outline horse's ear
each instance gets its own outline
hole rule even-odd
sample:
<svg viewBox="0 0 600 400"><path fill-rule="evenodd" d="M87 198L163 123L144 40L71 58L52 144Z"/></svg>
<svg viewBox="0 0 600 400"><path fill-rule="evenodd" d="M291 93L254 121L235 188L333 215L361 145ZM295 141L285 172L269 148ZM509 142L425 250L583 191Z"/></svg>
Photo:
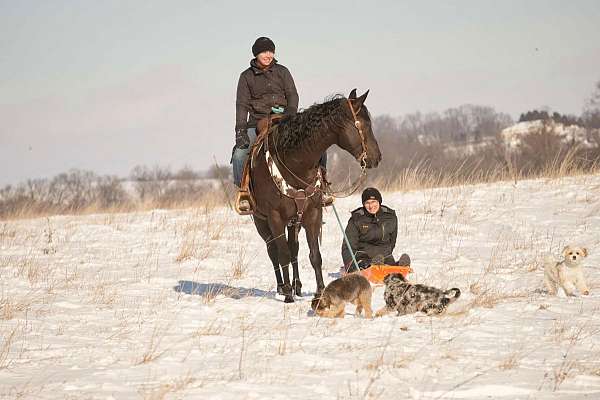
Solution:
<svg viewBox="0 0 600 400"><path fill-rule="evenodd" d="M357 99L356 98L356 90L358 89L354 88L350 93L349 97L347 97L351 100Z"/></svg>
<svg viewBox="0 0 600 400"><path fill-rule="evenodd" d="M358 110L364 103L368 95L369 91L368 89L365 93L352 102L354 107Z"/></svg>

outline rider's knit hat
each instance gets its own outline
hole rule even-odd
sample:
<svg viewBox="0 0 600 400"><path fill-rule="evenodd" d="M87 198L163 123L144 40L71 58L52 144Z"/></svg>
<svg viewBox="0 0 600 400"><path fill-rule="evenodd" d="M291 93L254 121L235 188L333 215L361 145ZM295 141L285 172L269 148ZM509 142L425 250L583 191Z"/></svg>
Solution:
<svg viewBox="0 0 600 400"><path fill-rule="evenodd" d="M382 197L381 194L376 188L370 187L365 189L362 193L362 202L363 206L364 204L367 200L372 200L370 199L377 200L381 205L382 201Z"/></svg>
<svg viewBox="0 0 600 400"><path fill-rule="evenodd" d="M259 54L266 51L270 51L274 53L275 51L275 45L273 41L267 37L259 37L255 42L252 47L252 52L255 57Z"/></svg>

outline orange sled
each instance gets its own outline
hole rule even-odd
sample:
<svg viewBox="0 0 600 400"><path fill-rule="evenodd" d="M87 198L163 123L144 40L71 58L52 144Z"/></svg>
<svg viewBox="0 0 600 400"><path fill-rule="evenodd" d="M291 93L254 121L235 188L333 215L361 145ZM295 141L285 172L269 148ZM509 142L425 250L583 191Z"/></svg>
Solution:
<svg viewBox="0 0 600 400"><path fill-rule="evenodd" d="M375 264L377 265L372 265L368 268L361 270L360 273L368 279L371 283L378 284L382 284L384 279L386 275L393 273L401 273L405 278L413 270L408 266L396 266L380 264Z"/></svg>

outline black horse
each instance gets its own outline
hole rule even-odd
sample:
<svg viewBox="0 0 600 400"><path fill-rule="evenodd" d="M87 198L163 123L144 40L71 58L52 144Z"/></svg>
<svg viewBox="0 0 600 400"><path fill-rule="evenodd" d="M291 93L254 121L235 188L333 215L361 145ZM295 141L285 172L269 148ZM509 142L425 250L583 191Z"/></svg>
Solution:
<svg viewBox="0 0 600 400"><path fill-rule="evenodd" d="M376 167L381 159L381 153L372 131L369 113L364 103L369 91L357 98L355 88L347 98L338 96L321 104L316 104L294 116L284 118L274 126L259 150L251 168L251 185L255 200L254 223L259 233L267 245L267 250L275 270L278 293L283 294L286 302L294 302L293 294L301 295L301 282L299 276L297 258L299 245L297 232L300 226L304 227L310 252L309 257L315 273L317 289L314 297L319 297L324 287L322 272L322 260L319 248L319 238L322 225L322 185L320 177L319 158L331 146L336 144L354 156L364 168ZM289 280L289 264L293 265L293 283ZM289 234L286 239L286 226Z"/></svg>

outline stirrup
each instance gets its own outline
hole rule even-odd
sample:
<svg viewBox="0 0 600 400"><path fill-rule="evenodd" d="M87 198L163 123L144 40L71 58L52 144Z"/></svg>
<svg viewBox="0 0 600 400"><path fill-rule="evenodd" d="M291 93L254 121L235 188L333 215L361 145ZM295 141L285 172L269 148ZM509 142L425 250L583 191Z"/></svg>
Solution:
<svg viewBox="0 0 600 400"><path fill-rule="evenodd" d="M240 215L253 215L252 201L251 197L248 191L240 190L237 194L235 202L235 208L236 212Z"/></svg>

